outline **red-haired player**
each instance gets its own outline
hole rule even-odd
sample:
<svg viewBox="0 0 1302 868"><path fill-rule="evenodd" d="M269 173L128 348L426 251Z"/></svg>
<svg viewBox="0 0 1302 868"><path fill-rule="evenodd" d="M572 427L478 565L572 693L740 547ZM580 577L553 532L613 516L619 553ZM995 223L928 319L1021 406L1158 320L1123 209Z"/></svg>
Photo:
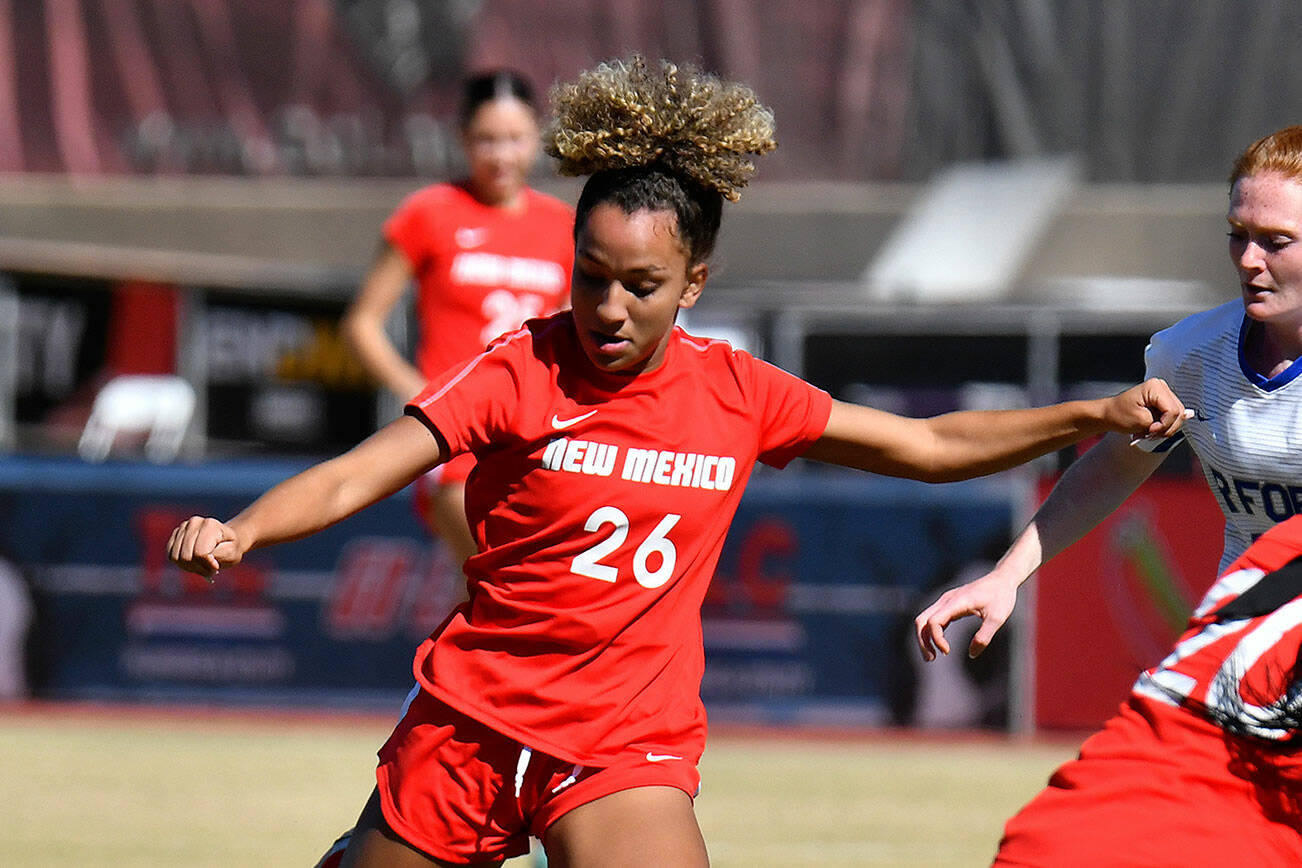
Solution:
<svg viewBox="0 0 1302 868"><path fill-rule="evenodd" d="M1239 276L1240 298L1186 318L1154 336L1145 356L1150 375L1163 377L1196 412L1177 437L1188 440L1225 517L1221 578L1205 596L1186 633L1162 665L1141 674L1119 715L1085 743L1080 760L1063 766L1045 791L1010 821L996 863L1012 866L1200 865L1292 866L1302 864L1302 764L1297 755L1301 688L1297 664L1302 605L1293 561L1299 549L1298 511L1302 511L1302 404L1302 126L1290 126L1256 140L1239 155L1231 172L1228 217L1229 254ZM942 630L956 618L977 614L982 620L968 651L979 655L1012 611L1018 588L1040 564L1076 541L1114 509L1158 467L1175 438L1150 452L1132 449L1120 438L1106 437L1071 468L991 572L944 594L914 620L924 658L949 650Z"/></svg>

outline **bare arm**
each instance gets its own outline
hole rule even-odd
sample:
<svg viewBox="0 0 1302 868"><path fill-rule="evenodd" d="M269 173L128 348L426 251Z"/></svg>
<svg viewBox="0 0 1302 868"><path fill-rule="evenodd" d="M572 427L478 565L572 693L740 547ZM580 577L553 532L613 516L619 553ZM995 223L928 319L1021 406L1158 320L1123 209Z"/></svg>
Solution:
<svg viewBox="0 0 1302 868"><path fill-rule="evenodd" d="M924 659L933 660L937 650L948 655L950 648L943 634L944 627L959 618L974 614L983 620L969 647L969 656L979 656L1013 611L1018 588L1042 565L1090 531L1112 512L1150 476L1166 456L1133 448L1126 437L1114 434L1107 436L1070 467L1028 524L989 573L946 593L915 618L915 633Z"/></svg>
<svg viewBox="0 0 1302 868"><path fill-rule="evenodd" d="M1170 436L1184 423L1184 408L1164 382L1155 378L1107 399L1068 402L1047 407L1019 410L955 412L925 419L911 419L852 404L835 401L823 436L804 454L808 458L867 470L881 474L941 482L970 478L1010 468L1094 434L1112 430L1137 435Z"/></svg>
<svg viewBox="0 0 1302 868"><path fill-rule="evenodd" d="M398 491L441 459L439 441L417 420L404 416L390 423L345 454L312 467L274 486L227 523L195 515L174 529L168 544L169 558L181 568L209 577L221 568L237 564L249 550L304 537L329 526Z"/></svg>
<svg viewBox="0 0 1302 868"><path fill-rule="evenodd" d="M423 389L426 378L396 349L385 330L386 321L409 285L412 275L411 266L402 252L386 242L381 246L363 282L361 289L345 313L342 324L344 336L366 370L402 401L408 401Z"/></svg>

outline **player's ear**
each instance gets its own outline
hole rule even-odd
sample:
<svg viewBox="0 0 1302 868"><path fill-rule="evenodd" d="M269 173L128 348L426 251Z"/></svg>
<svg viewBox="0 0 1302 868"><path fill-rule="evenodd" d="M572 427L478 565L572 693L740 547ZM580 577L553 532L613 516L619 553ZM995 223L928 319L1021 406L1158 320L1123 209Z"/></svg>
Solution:
<svg viewBox="0 0 1302 868"><path fill-rule="evenodd" d="M709 267L707 262L700 262L689 267L687 271L687 282L679 299L678 306L684 309L694 306L703 289L709 274Z"/></svg>

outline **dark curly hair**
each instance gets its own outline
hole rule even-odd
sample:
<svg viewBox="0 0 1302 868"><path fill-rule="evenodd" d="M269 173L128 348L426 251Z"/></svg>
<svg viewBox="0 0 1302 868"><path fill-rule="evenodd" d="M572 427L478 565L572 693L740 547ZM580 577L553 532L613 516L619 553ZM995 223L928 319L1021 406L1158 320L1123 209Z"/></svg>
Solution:
<svg viewBox="0 0 1302 868"><path fill-rule="evenodd" d="M699 70L662 61L653 67L638 55L627 61L609 61L581 74L575 82L552 87L553 116L544 134L544 149L558 160L562 175L591 175L576 206L576 234L590 211L598 203L611 202L630 214L642 209L674 211L681 241L693 262L708 258L717 237L724 197L734 202L754 171L753 156L775 149L773 116L748 87Z"/></svg>

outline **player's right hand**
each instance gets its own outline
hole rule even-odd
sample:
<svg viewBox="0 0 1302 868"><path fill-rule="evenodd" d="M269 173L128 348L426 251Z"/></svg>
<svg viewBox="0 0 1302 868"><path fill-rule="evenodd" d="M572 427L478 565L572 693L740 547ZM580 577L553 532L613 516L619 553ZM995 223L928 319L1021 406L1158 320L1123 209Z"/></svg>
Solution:
<svg viewBox="0 0 1302 868"><path fill-rule="evenodd" d="M193 516L174 528L168 543L168 555L170 560L182 569L210 578L223 568L237 564L242 560L243 551L236 533L230 526L210 517Z"/></svg>
<svg viewBox="0 0 1302 868"><path fill-rule="evenodd" d="M980 617L982 622L971 642L968 650L969 656L974 658L982 653L1013 611L1019 582L1002 575L992 572L959 587L948 591L915 618L915 634L923 658L929 662L935 659L937 651L949 655L950 647L943 630L952 622L962 617L973 615Z"/></svg>
<svg viewBox="0 0 1302 868"><path fill-rule="evenodd" d="M1106 423L1112 430L1157 440L1170 437L1179 431L1185 420L1192 416L1192 411L1187 410L1166 382L1159 378L1151 378L1104 401L1104 415Z"/></svg>

